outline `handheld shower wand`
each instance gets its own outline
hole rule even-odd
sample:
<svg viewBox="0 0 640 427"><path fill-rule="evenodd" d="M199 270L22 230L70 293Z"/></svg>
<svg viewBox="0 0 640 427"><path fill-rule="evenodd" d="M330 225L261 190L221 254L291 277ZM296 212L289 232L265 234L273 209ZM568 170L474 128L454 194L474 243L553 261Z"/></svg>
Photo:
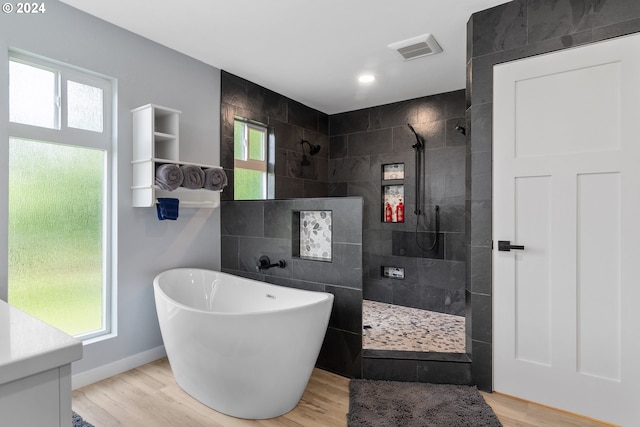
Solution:
<svg viewBox="0 0 640 427"><path fill-rule="evenodd" d="M421 195L422 191L421 187L422 173L422 161L421 151L425 148L424 139L419 136L411 124L406 124L415 136L417 142L411 147L415 149L415 166L416 170L415 177L415 199L416 203L414 212L418 217L416 220L416 230L415 234L416 238L416 245L424 251L438 251L439 239L439 206L435 205L435 232L434 241L430 248L425 248L421 246L418 240L418 229L419 217L421 213Z"/></svg>

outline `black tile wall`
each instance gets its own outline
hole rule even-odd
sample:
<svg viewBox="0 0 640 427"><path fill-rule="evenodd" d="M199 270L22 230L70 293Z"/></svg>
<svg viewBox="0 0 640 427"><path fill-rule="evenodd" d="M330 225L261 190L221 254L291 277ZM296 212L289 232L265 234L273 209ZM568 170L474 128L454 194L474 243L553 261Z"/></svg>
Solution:
<svg viewBox="0 0 640 427"><path fill-rule="evenodd" d="M221 205L222 230L221 235L222 254L221 261L223 271L245 277L294 288L334 293L334 305L324 343L316 366L356 379L361 376L362 316L362 237L363 200L358 197L340 198L324 198L254 201L223 201ZM299 240L299 227L296 223L296 213L302 210L332 210L333 224L332 262L305 260L295 256L295 242ZM282 259L286 261L286 267L257 272L256 263L261 255L268 255L272 262Z"/></svg>
<svg viewBox="0 0 640 427"><path fill-rule="evenodd" d="M467 135L465 218L466 226L467 264L465 282L467 305L467 346L472 355L472 382L484 390L492 390L491 259L491 225L492 207L491 184L493 67L496 64L603 40L613 37L640 32L640 2L636 0L575 1L571 0L516 0L472 15L467 26L467 70L466 109Z"/></svg>
<svg viewBox="0 0 640 427"><path fill-rule="evenodd" d="M330 135L342 135L360 132L365 132L369 130L369 111L365 109L331 115L329 119Z"/></svg>
<svg viewBox="0 0 640 427"><path fill-rule="evenodd" d="M329 156L328 115L222 70L221 77L221 164L229 177L230 183L222 194L222 200L233 200L233 122L235 116L257 121L270 127L275 137L275 198L328 197L328 173L327 160ZM302 148L300 143L302 139L321 146L320 152L313 157L307 156L312 164L308 166L301 166Z"/></svg>
<svg viewBox="0 0 640 427"><path fill-rule="evenodd" d="M443 94L415 99L329 116L330 141L329 174L330 194L336 196L361 196L364 200L363 258L364 262L364 294L366 298L451 314L464 315L465 207L465 173L466 141L463 135L455 129L456 124L465 126L465 93L461 90ZM393 224L382 223L382 165L393 163L405 163L404 192L405 222ZM424 181L420 217L415 216L415 152L412 147L417 140L406 124L411 124L419 135L425 139L424 162ZM381 266L400 266L405 268L405 280L384 279L381 275ZM437 250L422 250L431 246L435 235L435 205L440 206L440 232ZM419 266L417 260L436 260L451 267L430 269ZM456 272L455 280L451 276L452 270Z"/></svg>
<svg viewBox="0 0 640 427"><path fill-rule="evenodd" d="M471 366L468 355L464 354L438 353L421 353L402 351L392 351L364 350L362 362L363 366L363 377L369 379L414 382L422 382L466 385L472 383Z"/></svg>
<svg viewBox="0 0 640 427"><path fill-rule="evenodd" d="M429 258L444 259L445 241L445 237L444 233L438 233L438 241L436 245L436 232L414 232L392 231L392 255L396 256L415 257L419 257L428 256Z"/></svg>
<svg viewBox="0 0 640 427"><path fill-rule="evenodd" d="M227 206L233 207L230 209L221 209L221 235L263 236L264 232L264 204L259 201L248 201L242 204L243 210L235 208L239 202L233 202Z"/></svg>
<svg viewBox="0 0 640 427"><path fill-rule="evenodd" d="M354 333L337 329L330 327L327 331L323 345L321 349L317 364L319 368L338 373L345 376L353 378L360 378L362 370L362 332Z"/></svg>
<svg viewBox="0 0 640 427"><path fill-rule="evenodd" d="M473 21L474 25L472 39L472 43L468 46L472 51L474 57L480 56L498 51L515 48L524 45L527 39L527 28L526 1L518 0L514 0L506 5L496 7L479 12L473 16ZM479 27L483 27L482 32Z"/></svg>

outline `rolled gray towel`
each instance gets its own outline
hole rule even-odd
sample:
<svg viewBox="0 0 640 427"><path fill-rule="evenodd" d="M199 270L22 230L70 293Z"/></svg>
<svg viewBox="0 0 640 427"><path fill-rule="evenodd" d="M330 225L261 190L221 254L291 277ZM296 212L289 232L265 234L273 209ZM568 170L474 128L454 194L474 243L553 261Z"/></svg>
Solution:
<svg viewBox="0 0 640 427"><path fill-rule="evenodd" d="M192 165L183 165L180 167L183 173L184 177L182 186L189 189L202 189L204 182L205 174L201 167L196 166Z"/></svg>
<svg viewBox="0 0 640 427"><path fill-rule="evenodd" d="M227 185L228 181L227 176L223 168L219 167L212 167L204 170L205 176L203 188L214 191L220 191Z"/></svg>
<svg viewBox="0 0 640 427"><path fill-rule="evenodd" d="M182 171L178 165L172 164L163 164L156 167L155 182L157 186L161 189L167 191L172 191L179 187L183 182L184 176Z"/></svg>

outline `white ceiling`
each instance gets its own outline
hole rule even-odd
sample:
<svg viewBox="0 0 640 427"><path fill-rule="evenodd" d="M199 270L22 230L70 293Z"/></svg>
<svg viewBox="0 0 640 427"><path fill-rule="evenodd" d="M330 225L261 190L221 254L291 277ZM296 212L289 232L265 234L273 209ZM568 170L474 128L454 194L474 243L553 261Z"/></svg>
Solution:
<svg viewBox="0 0 640 427"><path fill-rule="evenodd" d="M509 0L228 0L60 0L74 7L218 68L249 80L328 114L332 114L465 88L466 46L466 24L472 13L504 3ZM438 54L407 61L387 45L427 33L433 34L444 51ZM377 81L368 85L358 85L357 76L365 72L374 73Z"/></svg>

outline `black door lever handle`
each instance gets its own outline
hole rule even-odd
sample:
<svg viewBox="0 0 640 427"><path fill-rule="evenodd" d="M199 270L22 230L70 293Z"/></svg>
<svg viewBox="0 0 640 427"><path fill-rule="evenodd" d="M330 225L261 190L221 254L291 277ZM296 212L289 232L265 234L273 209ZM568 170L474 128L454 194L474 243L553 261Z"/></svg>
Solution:
<svg viewBox="0 0 640 427"><path fill-rule="evenodd" d="M511 241L498 241L498 249L499 251L503 251L520 250L524 250L524 246L522 245L511 245Z"/></svg>

